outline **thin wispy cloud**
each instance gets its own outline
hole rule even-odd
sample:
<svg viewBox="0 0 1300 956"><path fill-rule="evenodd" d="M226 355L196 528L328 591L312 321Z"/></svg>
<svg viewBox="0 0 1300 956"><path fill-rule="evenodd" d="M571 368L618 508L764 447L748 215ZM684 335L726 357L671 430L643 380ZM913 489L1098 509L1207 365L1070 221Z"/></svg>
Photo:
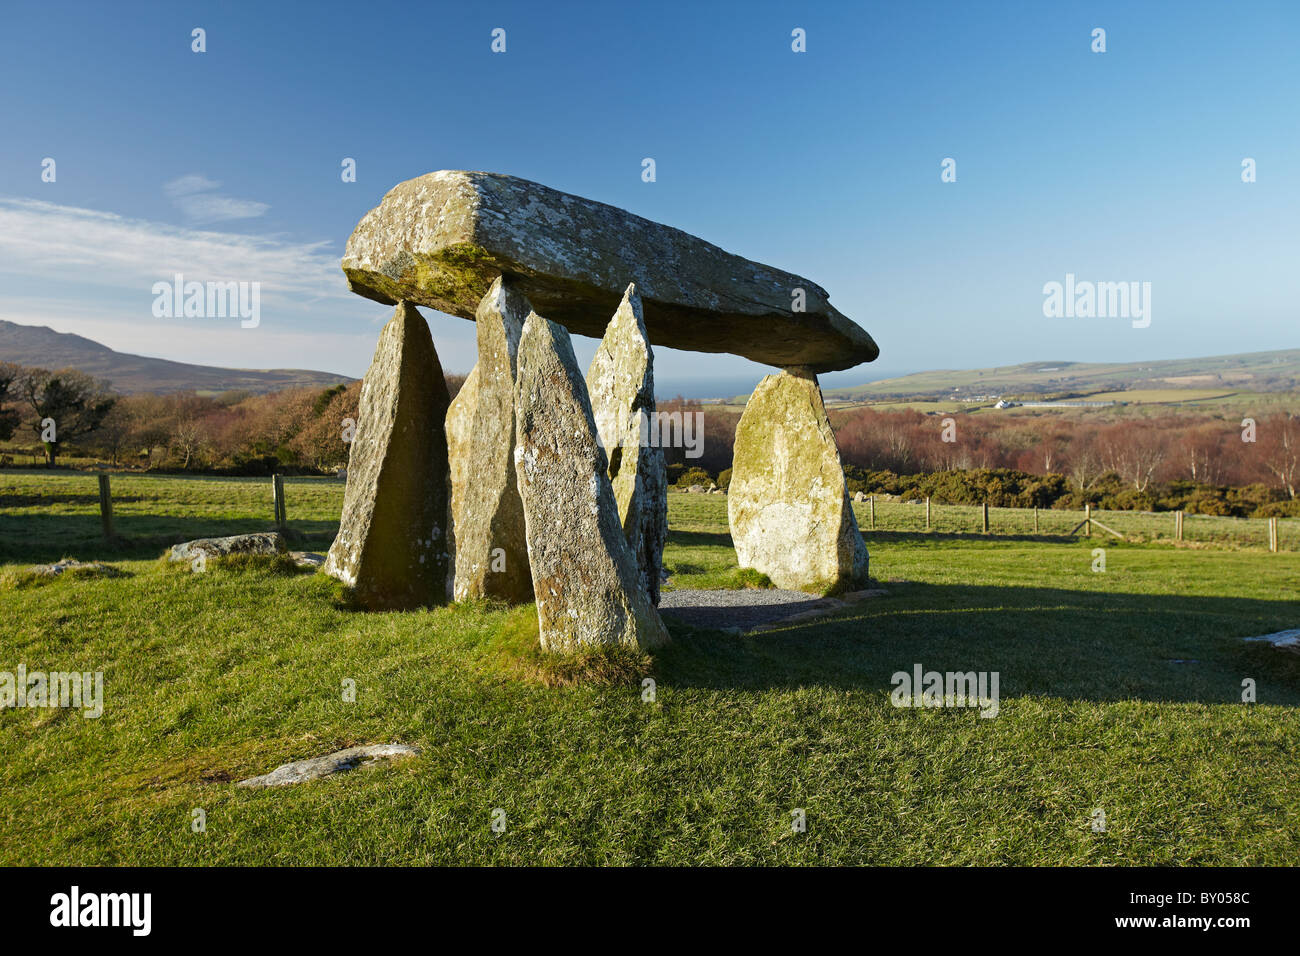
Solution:
<svg viewBox="0 0 1300 956"><path fill-rule="evenodd" d="M339 258L329 242L297 242L284 238L180 227L98 211L35 200L0 198L0 273L49 278L63 283L75 281L131 290L148 289L156 281L170 279L175 272L198 281L260 281L266 295L284 295L304 306L323 298L351 300L339 266Z"/></svg>
<svg viewBox="0 0 1300 956"><path fill-rule="evenodd" d="M224 196L216 192L221 186L220 182L212 180L201 174L188 174L164 184L164 192L172 202L192 223L207 223L261 217L270 208L269 204Z"/></svg>

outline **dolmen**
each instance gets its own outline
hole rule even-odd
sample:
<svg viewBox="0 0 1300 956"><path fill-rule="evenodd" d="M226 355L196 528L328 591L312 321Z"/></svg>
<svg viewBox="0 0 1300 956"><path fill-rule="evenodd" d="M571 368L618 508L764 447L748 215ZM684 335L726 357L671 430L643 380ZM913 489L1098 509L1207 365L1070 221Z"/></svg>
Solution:
<svg viewBox="0 0 1300 956"><path fill-rule="evenodd" d="M656 414L652 346L736 354L779 368L754 391L738 427L728 503L729 521L740 564L764 572L780 587L828 593L866 585L869 557L854 516L816 375L876 359L879 349L867 333L831 306L826 291L808 279L736 256L689 234L612 207L507 175L442 170L401 183L362 219L348 241L342 267L352 292L395 307L363 384L340 529L324 566L372 610L401 609L463 601L537 602L541 645L555 652L610 645L649 650L670 639L657 611L666 531L666 463L647 426ZM454 400L449 401L436 350L419 305L477 322L477 363ZM585 375L573 354L571 332L602 339Z"/></svg>

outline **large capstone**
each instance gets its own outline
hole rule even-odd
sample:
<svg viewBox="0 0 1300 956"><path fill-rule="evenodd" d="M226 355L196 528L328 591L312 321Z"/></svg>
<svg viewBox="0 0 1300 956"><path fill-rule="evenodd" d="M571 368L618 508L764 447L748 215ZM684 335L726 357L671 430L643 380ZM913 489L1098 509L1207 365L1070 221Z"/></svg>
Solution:
<svg viewBox="0 0 1300 956"><path fill-rule="evenodd" d="M600 441L605 452L620 523L638 563L641 585L656 606L659 602L662 551L667 537L667 487L666 468L662 449L648 441L652 431L650 423L656 411L653 371L653 356L646 333L641 301L634 285L629 285L587 372L586 384Z"/></svg>
<svg viewBox="0 0 1300 956"><path fill-rule="evenodd" d="M497 277L507 273L538 312L580 334L601 337L630 277L634 279L644 304L644 318L652 344L690 350L732 353L775 366L805 366L816 371L843 370L876 358L879 350L869 334L829 304L827 292L811 280L725 252L702 239L605 204L561 192L526 180L486 172L438 171L398 184L361 220L348 242L342 266L353 291L384 303L407 300L473 320L479 302Z"/></svg>
<svg viewBox="0 0 1300 956"><path fill-rule="evenodd" d="M604 645L650 648L667 642L668 634L640 580L636 559L620 524L606 458L597 438L590 402L566 329L533 313L526 318L518 354L515 463L524 510L531 572L539 618L541 644L546 650L557 651Z"/></svg>
<svg viewBox="0 0 1300 956"><path fill-rule="evenodd" d="M448 391L427 323L412 304L402 301L382 332L361 390L357 425L350 453L340 529L328 553L324 570L353 588L357 602L370 609L401 609L447 603L451 584L450 483L444 422L449 402Z"/></svg>
<svg viewBox="0 0 1300 956"><path fill-rule="evenodd" d="M867 584L868 554L851 506L838 450L815 375L807 371L786 371L765 377L749 399L736 431L732 474L728 491L728 513L731 533L740 565L764 572L778 588L827 593L851 590Z"/></svg>
<svg viewBox="0 0 1300 956"><path fill-rule="evenodd" d="M523 324L530 310L528 301L500 278L493 283L477 310L478 362L448 410L446 425L450 457L453 527L455 546L454 596L457 601L491 597L517 604L532 600L533 592L528 562L523 505L518 491L514 461L515 433L514 397L517 352Z"/></svg>

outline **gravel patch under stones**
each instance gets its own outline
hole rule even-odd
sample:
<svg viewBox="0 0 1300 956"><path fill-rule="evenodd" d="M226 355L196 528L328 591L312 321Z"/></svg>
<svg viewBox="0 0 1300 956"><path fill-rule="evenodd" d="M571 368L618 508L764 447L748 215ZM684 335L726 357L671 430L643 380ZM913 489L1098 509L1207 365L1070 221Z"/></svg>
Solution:
<svg viewBox="0 0 1300 956"><path fill-rule="evenodd" d="M859 600L886 593L881 590L860 591L834 598L819 598L803 592L777 589L682 589L662 592L659 610L664 616L698 628L741 632L759 629L795 618L815 617L831 613Z"/></svg>

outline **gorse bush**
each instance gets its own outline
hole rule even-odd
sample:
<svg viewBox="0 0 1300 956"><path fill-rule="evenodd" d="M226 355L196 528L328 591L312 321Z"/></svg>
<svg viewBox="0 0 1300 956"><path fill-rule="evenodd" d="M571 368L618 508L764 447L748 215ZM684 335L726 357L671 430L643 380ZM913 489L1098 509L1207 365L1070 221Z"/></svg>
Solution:
<svg viewBox="0 0 1300 956"><path fill-rule="evenodd" d="M1106 510L1169 511L1181 510L1187 513L1237 517L1300 516L1300 501L1289 500L1281 490L1257 483L1242 487L1203 484L1185 480L1150 484L1141 492L1114 472L1102 474L1084 491L1074 487L1066 476L1057 474L1038 475L1006 469L973 469L901 476L890 471L870 471L850 465L844 468L849 492L895 496L907 501L930 498L937 504L979 505L987 502L991 507L1046 508L1081 510L1087 505Z"/></svg>
<svg viewBox="0 0 1300 956"><path fill-rule="evenodd" d="M680 472L674 483L676 488L684 490L688 489L693 485L701 485L706 488L714 483L710 473L699 467L687 467Z"/></svg>

